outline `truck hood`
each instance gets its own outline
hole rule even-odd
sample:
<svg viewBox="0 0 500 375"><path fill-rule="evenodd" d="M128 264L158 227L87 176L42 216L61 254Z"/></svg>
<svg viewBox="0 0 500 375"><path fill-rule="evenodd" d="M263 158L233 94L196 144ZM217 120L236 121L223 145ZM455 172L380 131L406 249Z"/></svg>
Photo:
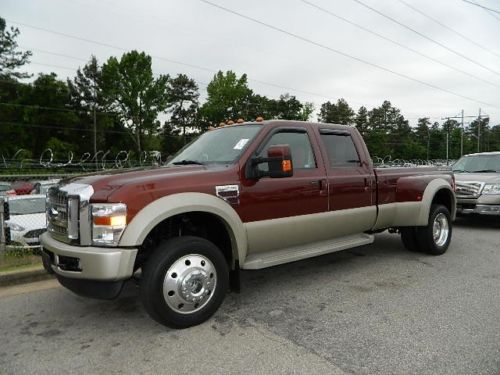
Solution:
<svg viewBox="0 0 500 375"><path fill-rule="evenodd" d="M455 173L455 178L457 182L472 182L470 181L489 183L500 183L500 173Z"/></svg>
<svg viewBox="0 0 500 375"><path fill-rule="evenodd" d="M159 184L163 185L169 181L189 179L192 175L193 180L203 181L205 174L210 174L219 171L227 170L228 165L213 165L198 165L176 166L153 167L124 170L118 170L95 173L78 177L66 181L63 183L76 183L92 185L95 192L92 199L95 201L106 201L108 197L119 189L125 186L144 186L150 189Z"/></svg>

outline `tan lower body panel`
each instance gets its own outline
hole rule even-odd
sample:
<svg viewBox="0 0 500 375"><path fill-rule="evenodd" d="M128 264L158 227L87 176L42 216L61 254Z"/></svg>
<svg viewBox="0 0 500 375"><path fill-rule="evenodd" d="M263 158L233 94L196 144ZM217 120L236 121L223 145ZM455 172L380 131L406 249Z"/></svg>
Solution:
<svg viewBox="0 0 500 375"><path fill-rule="evenodd" d="M346 236L362 233L369 230L374 226L376 219L376 206L370 206L359 208L326 212L322 213L251 222L245 224L248 241L248 256L253 254L295 247L299 246L306 247L310 244L323 241L327 241Z"/></svg>
<svg viewBox="0 0 500 375"><path fill-rule="evenodd" d="M306 246L300 246L272 251L265 253L258 253L250 255L246 258L245 262L242 266L243 269L260 269L291 262L326 254L347 249L372 243L374 240L374 235L362 234L347 236L332 240L313 243Z"/></svg>

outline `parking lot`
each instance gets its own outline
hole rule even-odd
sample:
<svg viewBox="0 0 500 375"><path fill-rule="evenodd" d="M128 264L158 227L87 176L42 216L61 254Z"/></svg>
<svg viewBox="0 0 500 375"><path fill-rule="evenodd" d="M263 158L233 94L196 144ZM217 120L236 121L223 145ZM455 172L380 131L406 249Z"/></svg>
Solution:
<svg viewBox="0 0 500 375"><path fill-rule="evenodd" d="M385 233L377 235L374 244L278 267L242 273L242 293L230 294L215 316L205 324L185 330L168 329L150 320L140 304L137 288L131 283L117 301L102 301L79 298L50 281L30 286L0 289L0 332L0 370L6 374L37 373L163 373L167 374L224 373L268 374L272 373L395 374L500 374L500 219L480 220L459 219L455 224L452 244L445 256L435 257L405 251L398 236Z"/></svg>

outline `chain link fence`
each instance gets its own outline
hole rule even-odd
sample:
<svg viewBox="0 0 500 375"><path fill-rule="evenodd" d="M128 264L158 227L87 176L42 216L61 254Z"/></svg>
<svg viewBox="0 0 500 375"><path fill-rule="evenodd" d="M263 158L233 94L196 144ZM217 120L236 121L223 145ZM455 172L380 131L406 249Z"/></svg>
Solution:
<svg viewBox="0 0 500 375"><path fill-rule="evenodd" d="M47 190L59 182L63 178L72 176L72 174L49 175L45 174L14 175L0 174L0 270L8 270L14 267L41 263L40 250L41 250L39 236L46 231L45 199Z"/></svg>

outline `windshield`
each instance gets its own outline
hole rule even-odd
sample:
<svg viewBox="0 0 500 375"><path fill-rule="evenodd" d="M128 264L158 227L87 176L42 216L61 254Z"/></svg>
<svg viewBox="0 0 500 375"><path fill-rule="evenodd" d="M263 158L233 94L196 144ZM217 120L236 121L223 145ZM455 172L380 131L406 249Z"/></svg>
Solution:
<svg viewBox="0 0 500 375"><path fill-rule="evenodd" d="M206 132L194 141L181 150L167 165L204 164L208 164L212 163L221 164L229 164L235 162L250 143L258 132L262 129L262 125L239 125L219 129Z"/></svg>
<svg viewBox="0 0 500 375"><path fill-rule="evenodd" d="M453 172L462 173L491 173L500 172L500 154L495 155L479 155L467 156L463 157L456 162L452 167Z"/></svg>
<svg viewBox="0 0 500 375"><path fill-rule="evenodd" d="M19 215L39 213L45 213L45 197L36 197L38 198L17 199L9 200L9 209L10 215Z"/></svg>

